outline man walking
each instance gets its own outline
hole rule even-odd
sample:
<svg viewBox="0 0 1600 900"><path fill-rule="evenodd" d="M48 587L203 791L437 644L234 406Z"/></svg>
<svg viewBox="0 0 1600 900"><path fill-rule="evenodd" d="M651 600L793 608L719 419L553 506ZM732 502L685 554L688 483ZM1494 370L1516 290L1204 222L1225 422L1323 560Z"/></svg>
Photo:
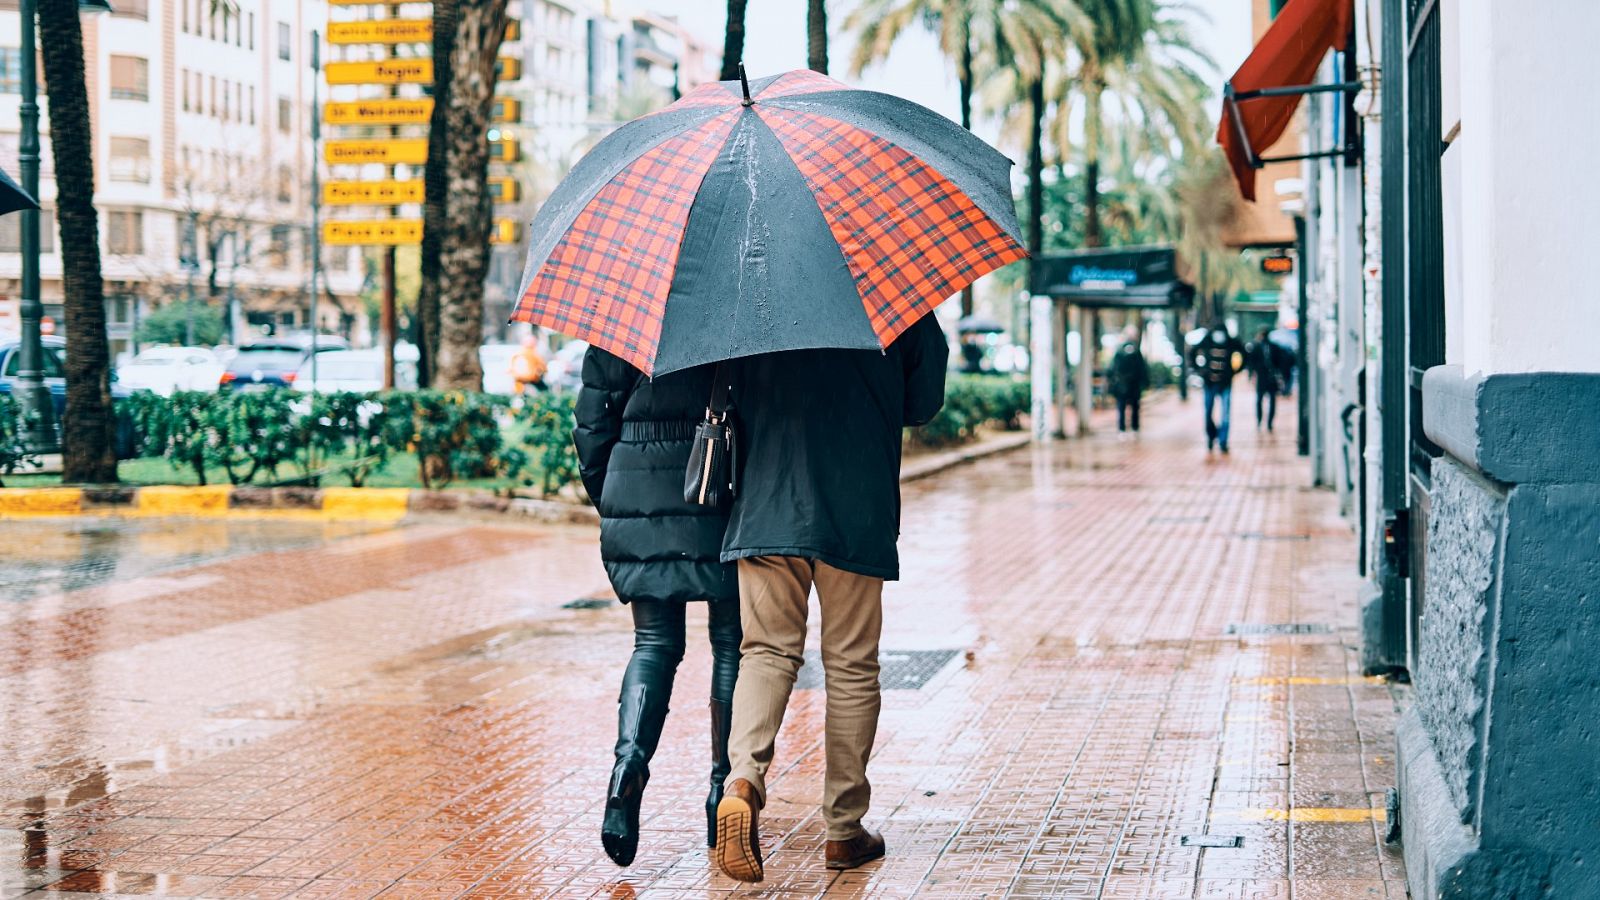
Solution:
<svg viewBox="0 0 1600 900"><path fill-rule="evenodd" d="M1136 435L1140 429L1140 409L1142 394L1149 382L1148 366L1139 348L1139 331L1137 326L1129 325L1124 332L1124 342L1113 357L1109 372L1109 387L1116 400L1119 433L1128 432L1129 424Z"/></svg>
<svg viewBox="0 0 1600 900"><path fill-rule="evenodd" d="M1231 412L1231 389L1233 378L1242 365L1244 348L1223 323L1217 322L1197 345L1192 354L1192 360L1203 381L1208 453L1219 446L1222 454L1229 454L1229 435ZM1214 409L1220 403L1220 421L1214 420Z"/></svg>
<svg viewBox="0 0 1600 900"><path fill-rule="evenodd" d="M902 428L928 422L942 405L949 345L931 312L920 319L885 351L807 350L753 356L733 363L731 378L742 468L724 544L723 561L737 561L744 636L729 745L731 772L718 813L715 860L728 877L752 883L764 878L758 819L766 800L765 776L773 757L775 740L803 657L809 592L816 587L822 615L821 654L826 677L826 769L821 811L827 827L824 862L829 869L851 869L885 855L884 839L861 824L871 802L866 766L874 742L881 702L878 657L883 582L898 578L899 482Z"/></svg>
<svg viewBox="0 0 1600 900"><path fill-rule="evenodd" d="M1269 329L1262 327L1257 333L1254 341L1246 347L1246 364L1256 388L1256 425L1258 432L1264 424L1269 433L1273 431L1278 397L1284 390L1283 370L1284 366L1282 356L1287 353L1269 339Z"/></svg>

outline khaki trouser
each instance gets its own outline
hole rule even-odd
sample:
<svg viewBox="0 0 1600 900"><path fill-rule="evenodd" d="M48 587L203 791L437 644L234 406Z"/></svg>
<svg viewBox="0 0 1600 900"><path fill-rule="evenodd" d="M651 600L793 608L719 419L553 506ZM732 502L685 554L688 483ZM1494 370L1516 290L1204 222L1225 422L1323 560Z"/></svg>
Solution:
<svg viewBox="0 0 1600 900"><path fill-rule="evenodd" d="M874 742L881 703L878 654L882 620L882 579L846 572L812 559L773 556L739 560L738 568L743 636L739 674L734 695L729 749L732 779L745 778L766 799L765 775L772 760L775 740L803 657L809 593L815 583L822 613L821 651L826 683L826 771L822 809L829 840L848 840L862 833L861 821L871 802L866 767Z"/></svg>

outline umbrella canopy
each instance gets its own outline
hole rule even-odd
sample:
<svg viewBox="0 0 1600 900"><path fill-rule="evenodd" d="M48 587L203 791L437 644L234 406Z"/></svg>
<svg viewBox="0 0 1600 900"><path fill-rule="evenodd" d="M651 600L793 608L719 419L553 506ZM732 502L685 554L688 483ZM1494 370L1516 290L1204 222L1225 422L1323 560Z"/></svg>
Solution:
<svg viewBox="0 0 1600 900"><path fill-rule="evenodd" d="M748 100L738 81L704 84L662 111L627 124L598 144L557 188L532 222L529 256L514 318L589 341L652 375L756 353L807 348L883 349L922 315L984 274L1025 257L1010 190L1010 161L966 130L925 108L889 95L856 90L814 72L796 71L750 83Z"/></svg>
<svg viewBox="0 0 1600 900"><path fill-rule="evenodd" d="M27 209L39 209L39 203L1 169L0 171L0 215Z"/></svg>

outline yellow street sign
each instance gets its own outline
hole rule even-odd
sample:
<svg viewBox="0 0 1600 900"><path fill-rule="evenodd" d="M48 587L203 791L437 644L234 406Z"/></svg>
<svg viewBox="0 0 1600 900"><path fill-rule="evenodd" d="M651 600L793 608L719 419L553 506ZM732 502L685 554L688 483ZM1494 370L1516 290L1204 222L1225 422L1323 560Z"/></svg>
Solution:
<svg viewBox="0 0 1600 900"><path fill-rule="evenodd" d="M489 191L493 202L505 203L516 202L521 199L521 190L520 183L513 178L501 177L493 177L488 180Z"/></svg>
<svg viewBox="0 0 1600 900"><path fill-rule="evenodd" d="M417 0L328 0L330 5L339 6L370 5L398 5L404 3L417 2Z"/></svg>
<svg viewBox="0 0 1600 900"><path fill-rule="evenodd" d="M409 203L422 203L424 198L424 182L420 180L384 180L380 181L330 181L323 184L323 202L328 205L368 205L391 206Z"/></svg>
<svg viewBox="0 0 1600 900"><path fill-rule="evenodd" d="M324 105L324 122L331 125L367 125L426 124L430 121L433 104L432 99L386 99L354 102L331 102Z"/></svg>
<svg viewBox="0 0 1600 900"><path fill-rule="evenodd" d="M426 162L428 143L427 139L371 139L357 140L328 141L324 146L324 159L331 164L404 164L419 165Z"/></svg>
<svg viewBox="0 0 1600 900"><path fill-rule="evenodd" d="M516 41L521 38L520 31L520 20L516 18L508 18L503 41Z"/></svg>
<svg viewBox="0 0 1600 900"><path fill-rule="evenodd" d="M513 81L519 79L521 75L521 60L513 57L498 57L496 65L496 76L498 81Z"/></svg>
<svg viewBox="0 0 1600 900"><path fill-rule="evenodd" d="M514 220L508 219L496 219L490 235L490 244L506 244L515 243L520 237L521 231L520 224Z"/></svg>
<svg viewBox="0 0 1600 900"><path fill-rule="evenodd" d="M423 227L422 219L395 219L391 220L331 220L323 223L322 236L323 242L330 245L395 245L420 243Z"/></svg>
<svg viewBox="0 0 1600 900"><path fill-rule="evenodd" d="M489 145L489 157L491 161L509 163L518 161L520 157L520 145L518 140L514 138L503 138L499 140L491 141Z"/></svg>
<svg viewBox="0 0 1600 900"><path fill-rule="evenodd" d="M327 37L330 44L390 44L431 42L433 29L431 19L380 19L372 20L328 23Z"/></svg>
<svg viewBox="0 0 1600 900"><path fill-rule="evenodd" d="M492 113L492 121L496 123L516 123L521 121L522 115L522 107L520 99L506 97L497 97L494 102Z"/></svg>
<svg viewBox="0 0 1600 900"><path fill-rule="evenodd" d="M432 83L433 79L432 59L389 59L370 62L333 62L326 64L324 69L327 83L331 85L366 84Z"/></svg>

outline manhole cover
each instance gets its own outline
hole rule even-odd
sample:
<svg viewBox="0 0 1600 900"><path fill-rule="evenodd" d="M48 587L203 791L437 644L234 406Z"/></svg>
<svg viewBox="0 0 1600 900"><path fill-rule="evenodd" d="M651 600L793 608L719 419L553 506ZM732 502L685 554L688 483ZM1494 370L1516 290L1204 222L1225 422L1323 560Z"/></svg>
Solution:
<svg viewBox="0 0 1600 900"><path fill-rule="evenodd" d="M1242 836L1238 835L1204 834L1196 835L1182 835L1180 842L1182 846L1212 848L1236 848L1242 846Z"/></svg>
<svg viewBox="0 0 1600 900"><path fill-rule="evenodd" d="M1225 633L1239 635L1274 635L1297 634L1323 634L1332 633L1333 628L1327 624L1315 623L1229 623Z"/></svg>
<svg viewBox="0 0 1600 900"><path fill-rule="evenodd" d="M959 650L896 651L880 650L880 684L882 690L920 690L954 658L958 655ZM820 689L824 687L825 677L819 650L806 650L805 665L801 668L795 685L796 689Z"/></svg>
<svg viewBox="0 0 1600 900"><path fill-rule="evenodd" d="M591 610L609 608L614 602L608 598L587 597L574 600L562 605L562 609L579 610Z"/></svg>

